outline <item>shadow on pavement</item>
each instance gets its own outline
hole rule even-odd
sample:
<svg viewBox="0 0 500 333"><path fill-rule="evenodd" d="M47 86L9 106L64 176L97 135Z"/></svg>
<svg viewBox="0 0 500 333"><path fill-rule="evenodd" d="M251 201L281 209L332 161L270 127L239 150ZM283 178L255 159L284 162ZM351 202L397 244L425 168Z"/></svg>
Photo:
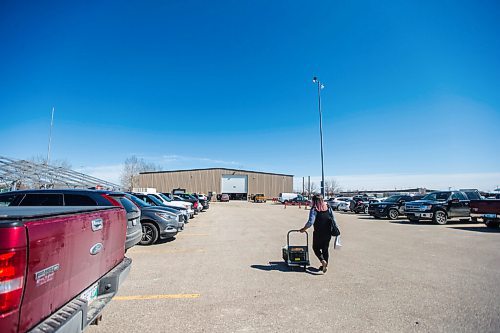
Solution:
<svg viewBox="0 0 500 333"><path fill-rule="evenodd" d="M252 265L249 267L256 269L264 271L269 271L292 272L304 272L302 267L289 267L286 263L282 261L277 261L279 262L269 262L269 265ZM313 275L322 275L322 272L318 269L314 267L310 266L308 268L307 266L305 273L307 273Z"/></svg>
<svg viewBox="0 0 500 333"><path fill-rule="evenodd" d="M454 229L461 230L478 232L487 233L495 233L500 234L500 228L489 228L485 226L481 227L477 226L479 227L449 227L450 229Z"/></svg>

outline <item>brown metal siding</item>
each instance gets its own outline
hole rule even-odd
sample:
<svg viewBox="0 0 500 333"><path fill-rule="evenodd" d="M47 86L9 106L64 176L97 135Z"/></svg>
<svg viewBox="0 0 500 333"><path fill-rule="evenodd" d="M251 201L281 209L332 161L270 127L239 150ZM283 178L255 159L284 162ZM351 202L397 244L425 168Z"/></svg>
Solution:
<svg viewBox="0 0 500 333"><path fill-rule="evenodd" d="M160 192L170 192L175 188L183 188L191 192L198 192L207 193L210 191L220 193L221 189L221 181L222 175L248 175L248 194L253 194L262 193L269 197L277 197L281 192L293 192L293 177L286 175L264 174L263 173L220 169L211 169L209 170L193 170L169 172L162 172L142 174L138 176L138 187L143 187L155 188Z"/></svg>

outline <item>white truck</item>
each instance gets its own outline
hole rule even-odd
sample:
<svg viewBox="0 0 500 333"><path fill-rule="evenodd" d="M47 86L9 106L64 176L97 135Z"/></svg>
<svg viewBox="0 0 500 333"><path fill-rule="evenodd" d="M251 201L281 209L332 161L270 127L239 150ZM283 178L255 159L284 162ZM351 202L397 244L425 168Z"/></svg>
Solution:
<svg viewBox="0 0 500 333"><path fill-rule="evenodd" d="M278 199L278 201L282 203L286 203L292 200L293 199L298 197L299 195L295 193L280 193Z"/></svg>

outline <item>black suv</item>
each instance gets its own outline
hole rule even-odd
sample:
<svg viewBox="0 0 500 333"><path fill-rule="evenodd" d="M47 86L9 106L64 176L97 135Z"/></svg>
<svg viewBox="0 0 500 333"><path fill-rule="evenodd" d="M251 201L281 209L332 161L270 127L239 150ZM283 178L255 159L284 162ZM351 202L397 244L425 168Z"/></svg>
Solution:
<svg viewBox="0 0 500 333"><path fill-rule="evenodd" d="M142 230L140 220L140 211L138 207L127 198L125 197L125 193L99 190L71 189L44 189L40 190L25 190L0 193L0 206L117 206L122 207L126 210L127 222L127 232L125 246L126 250L141 241L142 235Z"/></svg>
<svg viewBox="0 0 500 333"><path fill-rule="evenodd" d="M417 222L420 220L432 220L434 223L443 225L447 223L448 219L453 218L457 218L468 221L470 220L470 200L464 192L460 191L439 191L428 194L420 200L412 202L406 204L406 216L410 221Z"/></svg>
<svg viewBox="0 0 500 333"><path fill-rule="evenodd" d="M422 198L422 196L398 195L393 195L381 202L374 202L369 204L368 209L368 214L376 218L386 217L392 220L397 219L401 215L405 215L405 204L412 201L417 200Z"/></svg>

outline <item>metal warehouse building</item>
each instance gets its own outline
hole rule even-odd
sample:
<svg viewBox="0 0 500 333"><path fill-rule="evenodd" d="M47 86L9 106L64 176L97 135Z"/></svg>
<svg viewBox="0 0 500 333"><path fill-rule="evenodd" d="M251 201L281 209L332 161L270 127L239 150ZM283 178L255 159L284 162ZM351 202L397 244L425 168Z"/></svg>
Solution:
<svg viewBox="0 0 500 333"><path fill-rule="evenodd" d="M140 173L138 177L138 186L144 188L155 188L160 192L170 192L174 189L180 188L185 189L190 192L213 193L226 193L230 195L232 199L237 198L241 198L245 199L253 194L263 194L268 197L278 197L279 193L286 192L292 192L293 188L293 175L280 174L221 168L208 168L206 169L198 169L169 171L147 172Z"/></svg>

